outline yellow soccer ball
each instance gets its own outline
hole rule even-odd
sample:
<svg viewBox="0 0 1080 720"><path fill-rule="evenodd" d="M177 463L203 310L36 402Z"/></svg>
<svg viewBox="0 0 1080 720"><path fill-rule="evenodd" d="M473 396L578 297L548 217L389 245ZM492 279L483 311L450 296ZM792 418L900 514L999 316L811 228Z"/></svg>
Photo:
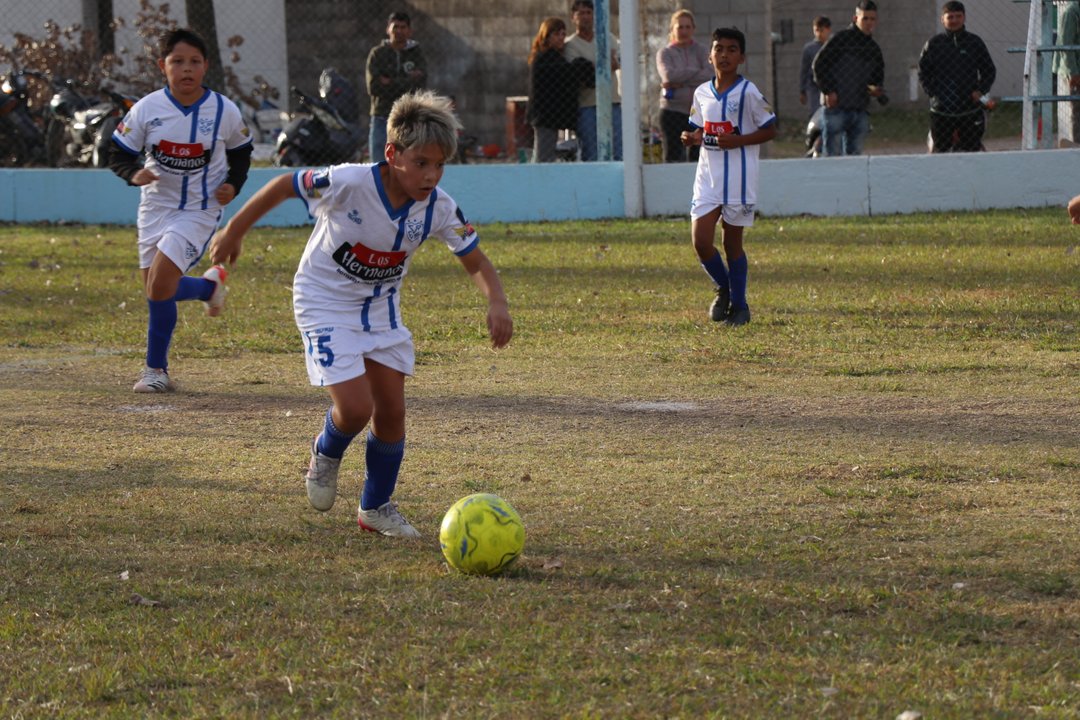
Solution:
<svg viewBox="0 0 1080 720"><path fill-rule="evenodd" d="M452 505L443 518L440 530L440 545L447 562L459 571L470 574L494 575L504 570L518 558L524 548L525 530L519 515L509 503L494 494L480 493L464 497Z"/></svg>

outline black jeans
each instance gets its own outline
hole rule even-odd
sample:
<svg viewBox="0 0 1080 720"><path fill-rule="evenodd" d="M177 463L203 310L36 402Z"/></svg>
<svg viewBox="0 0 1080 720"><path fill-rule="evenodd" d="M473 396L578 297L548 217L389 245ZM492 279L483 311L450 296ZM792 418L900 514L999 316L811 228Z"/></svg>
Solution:
<svg viewBox="0 0 1080 720"><path fill-rule="evenodd" d="M985 129L985 112L980 110L963 116L947 116L931 113L930 118L930 130L934 153L957 152L977 152L983 150L982 139Z"/></svg>
<svg viewBox="0 0 1080 720"><path fill-rule="evenodd" d="M696 146L686 147L681 142L681 132L694 129L689 125L689 114L661 108L660 115L661 139L664 159L665 163L696 162L698 158L700 148Z"/></svg>

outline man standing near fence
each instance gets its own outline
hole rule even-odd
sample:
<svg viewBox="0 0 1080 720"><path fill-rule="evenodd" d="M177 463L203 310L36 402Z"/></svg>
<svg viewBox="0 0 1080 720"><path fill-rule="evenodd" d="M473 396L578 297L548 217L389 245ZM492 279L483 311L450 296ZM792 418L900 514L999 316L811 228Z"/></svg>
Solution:
<svg viewBox="0 0 1080 720"><path fill-rule="evenodd" d="M882 85L884 78L884 62L882 52L872 35L877 23L877 4L871 0L860 0L856 7L852 25L836 34L822 47L813 62L814 81L821 91L825 108L824 147L826 156L859 155L862 151L864 138L869 130L868 106L871 97L876 97L881 103L887 102Z"/></svg>
<svg viewBox="0 0 1080 720"><path fill-rule="evenodd" d="M1080 95L1080 51L1070 50L1062 50L1054 53L1053 70L1057 77L1057 90L1060 95ZM1059 145L1070 146L1080 143L1080 102L1072 101L1061 101L1057 105ZM1080 2L1071 0L1059 9L1057 45L1072 46L1080 45Z"/></svg>
<svg viewBox="0 0 1080 720"><path fill-rule="evenodd" d="M597 62L596 39L594 25L594 0L573 0L571 8L573 23L577 32L566 40L564 52L566 59L571 62L579 56L591 62ZM597 161L598 155L596 92L595 86L590 84L579 91L578 119L576 132L581 152L581 161ZM622 161L621 101L617 71L619 67L618 39L612 34L611 38L612 98L612 154L615 161Z"/></svg>
<svg viewBox="0 0 1080 720"><path fill-rule="evenodd" d="M371 162L385 161L385 147L387 140L387 120L392 106L399 97L425 86L426 76L426 60L417 42L412 39L411 19L407 13L395 12L389 16L387 28L387 39L371 50L366 63L366 84L371 99L370 112L369 149Z"/></svg>
<svg viewBox="0 0 1080 720"><path fill-rule="evenodd" d="M976 35L967 31L965 6L957 0L951 0L943 4L941 19L944 31L929 39L921 52L918 67L920 84L930 99L930 130L933 152L975 152L982 149L982 138L985 131L986 111L991 102L987 96L996 77L996 68L984 42Z"/></svg>

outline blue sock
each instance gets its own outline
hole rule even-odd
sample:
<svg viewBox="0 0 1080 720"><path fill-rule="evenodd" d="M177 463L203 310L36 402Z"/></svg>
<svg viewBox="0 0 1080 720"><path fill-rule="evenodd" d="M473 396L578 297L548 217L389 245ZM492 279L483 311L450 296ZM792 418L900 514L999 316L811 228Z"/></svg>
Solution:
<svg viewBox="0 0 1080 720"><path fill-rule="evenodd" d="M332 407L327 411L323 430L316 441L316 448L319 453L327 457L340 459L351 442L358 433L349 434L341 432L334 424L332 418Z"/></svg>
<svg viewBox="0 0 1080 720"><path fill-rule="evenodd" d="M172 337L177 321L177 307L174 300L166 300L160 301L148 300L149 313L146 360L147 367L167 369L167 356Z"/></svg>
<svg viewBox="0 0 1080 720"><path fill-rule="evenodd" d="M393 443L382 442L369 430L367 437L365 477L360 506L365 510L375 509L388 502L395 489L399 471L403 458L405 446L405 438Z"/></svg>
<svg viewBox="0 0 1080 720"><path fill-rule="evenodd" d="M174 301L183 301L195 299L205 301L209 300L217 284L205 278L184 275L180 279L176 293L173 298Z"/></svg>
<svg viewBox="0 0 1080 720"><path fill-rule="evenodd" d="M729 278L720 253L717 250L714 255L709 259L701 263L707 273L718 287L725 288L729 287Z"/></svg>
<svg viewBox="0 0 1080 720"><path fill-rule="evenodd" d="M748 277L748 260L744 253L740 258L729 261L730 275L731 305L733 309L747 309L746 293Z"/></svg>

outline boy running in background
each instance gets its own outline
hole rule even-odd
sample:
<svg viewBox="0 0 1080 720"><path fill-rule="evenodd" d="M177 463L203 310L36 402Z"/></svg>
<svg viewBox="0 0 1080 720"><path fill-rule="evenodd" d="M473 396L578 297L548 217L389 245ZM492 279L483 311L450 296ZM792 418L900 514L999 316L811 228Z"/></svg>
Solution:
<svg viewBox="0 0 1080 720"><path fill-rule="evenodd" d="M168 85L144 97L132 107L114 133L109 168L130 185L142 187L137 221L139 262L149 309L146 363L133 391L145 393L171 392L177 387L168 374L168 351L177 321L177 301L203 300L211 317L219 314L224 306L226 270L219 266L210 267L200 279L185 274L200 261L222 217L222 207L236 197L247 177L252 149L252 139L235 103L201 84L209 65L204 41L191 30L179 29L167 33L161 41L158 65Z"/></svg>
<svg viewBox="0 0 1080 720"><path fill-rule="evenodd" d="M736 28L719 28L713 32L710 60L716 74L715 78L699 86L694 94L689 123L698 129L681 133L684 145L701 145L691 209L693 247L705 270L715 283L716 295L710 309L711 320L734 326L750 323L750 311L746 299L748 263L743 247L743 230L753 225L759 171L759 145L776 136L776 117L756 86L737 72L745 59L745 36ZM715 245L716 225L722 223L722 238L728 269Z"/></svg>
<svg viewBox="0 0 1080 720"><path fill-rule="evenodd" d="M328 511L335 502L338 472L344 451L371 420L366 439L366 468L357 521L362 529L400 537L420 536L391 501L405 450L405 378L414 372L413 338L404 324L399 305L402 283L414 253L429 236L440 239L455 254L488 301L487 325L494 348L506 346L513 333L506 297L494 267L478 246L478 236L452 198L437 187L447 161L455 156L459 125L447 98L423 91L398 98L389 113L385 162L374 164L346 164L278 176L257 192L215 237L211 253L214 262L236 262L243 237L256 221L287 198L300 197L316 221L293 281L293 304L311 385L327 387L332 403L312 447L306 485L309 502L316 510Z"/></svg>

